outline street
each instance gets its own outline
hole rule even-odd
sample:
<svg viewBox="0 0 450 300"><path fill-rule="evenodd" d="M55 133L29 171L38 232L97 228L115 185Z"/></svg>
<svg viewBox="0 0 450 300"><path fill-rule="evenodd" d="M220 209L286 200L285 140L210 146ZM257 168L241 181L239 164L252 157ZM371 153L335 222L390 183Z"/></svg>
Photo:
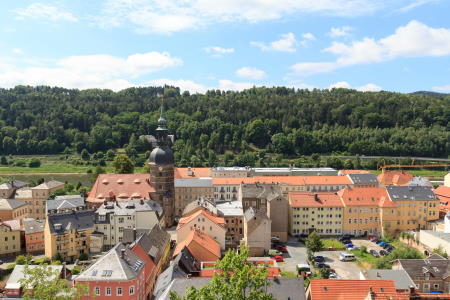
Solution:
<svg viewBox="0 0 450 300"><path fill-rule="evenodd" d="M285 263L278 263L283 271L296 273L297 272L296 268L297 264L302 264L306 263L307 259L306 249L305 245L299 242L297 238L293 237L289 237L289 239L286 244L288 252L283 255Z"/></svg>

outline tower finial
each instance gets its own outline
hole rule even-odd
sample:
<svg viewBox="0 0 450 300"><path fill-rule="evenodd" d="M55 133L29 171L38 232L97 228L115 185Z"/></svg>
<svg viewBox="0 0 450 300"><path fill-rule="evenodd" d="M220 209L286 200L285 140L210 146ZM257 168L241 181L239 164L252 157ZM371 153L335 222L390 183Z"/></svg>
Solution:
<svg viewBox="0 0 450 300"><path fill-rule="evenodd" d="M163 118L164 108L164 93L159 93L158 96L159 97L161 98L160 116L160 118Z"/></svg>

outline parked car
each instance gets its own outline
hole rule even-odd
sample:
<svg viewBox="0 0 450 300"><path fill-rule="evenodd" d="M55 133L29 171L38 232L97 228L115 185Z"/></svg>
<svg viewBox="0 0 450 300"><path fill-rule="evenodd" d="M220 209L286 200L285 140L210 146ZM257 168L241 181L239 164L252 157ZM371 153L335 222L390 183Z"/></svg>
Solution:
<svg viewBox="0 0 450 300"><path fill-rule="evenodd" d="M325 261L325 257L321 256L314 256L313 258L314 262L323 262Z"/></svg>
<svg viewBox="0 0 450 300"><path fill-rule="evenodd" d="M296 268L299 275L303 274L302 273L302 272L306 274L307 276L311 275L311 268L308 263L303 263L305 264L297 264L297 266Z"/></svg>
<svg viewBox="0 0 450 300"><path fill-rule="evenodd" d="M392 252L395 248L391 246L388 247L384 249L388 252Z"/></svg>
<svg viewBox="0 0 450 300"><path fill-rule="evenodd" d="M375 243L380 240L377 238L373 238L371 239L370 240L370 241Z"/></svg>
<svg viewBox="0 0 450 300"><path fill-rule="evenodd" d="M351 246L346 248L347 251L359 250L359 247L358 247L354 245Z"/></svg>
<svg viewBox="0 0 450 300"><path fill-rule="evenodd" d="M275 259L276 262L283 262L284 260L282 256L276 256L272 259Z"/></svg>
<svg viewBox="0 0 450 300"><path fill-rule="evenodd" d="M272 237L271 240L272 243L280 243L280 238L278 237Z"/></svg>
<svg viewBox="0 0 450 300"><path fill-rule="evenodd" d="M376 244L378 244L378 245L383 242L382 240L378 240L377 242L376 240Z"/></svg>
<svg viewBox="0 0 450 300"><path fill-rule="evenodd" d="M386 245L387 243L383 241L381 241L378 245L382 247Z"/></svg>
<svg viewBox="0 0 450 300"><path fill-rule="evenodd" d="M351 243L348 243L344 245L346 246L344 247L348 248L352 248L355 246Z"/></svg>
<svg viewBox="0 0 450 300"><path fill-rule="evenodd" d="M381 256L380 255L377 251L372 249L372 250L369 251L369 253L373 256L377 258Z"/></svg>
<svg viewBox="0 0 450 300"><path fill-rule="evenodd" d="M385 249L387 249L389 247L393 247L388 243L385 244L381 246Z"/></svg>
<svg viewBox="0 0 450 300"><path fill-rule="evenodd" d="M342 252L341 254L340 252L340 255L339 260L342 261L352 261L356 259L356 257L351 253Z"/></svg>
<svg viewBox="0 0 450 300"><path fill-rule="evenodd" d="M279 251L283 253L287 253L288 251L286 246L284 245L276 245L274 248Z"/></svg>
<svg viewBox="0 0 450 300"><path fill-rule="evenodd" d="M388 252L384 250L380 250L379 254L381 255L379 256L387 256L388 254Z"/></svg>
<svg viewBox="0 0 450 300"><path fill-rule="evenodd" d="M319 262L320 263L316 263L316 267L319 268L325 268L329 269L331 268L328 264Z"/></svg>

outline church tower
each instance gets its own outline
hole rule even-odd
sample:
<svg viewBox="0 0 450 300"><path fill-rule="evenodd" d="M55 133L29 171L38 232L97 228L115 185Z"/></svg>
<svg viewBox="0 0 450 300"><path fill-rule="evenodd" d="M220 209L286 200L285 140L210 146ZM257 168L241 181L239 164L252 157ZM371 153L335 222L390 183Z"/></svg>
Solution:
<svg viewBox="0 0 450 300"><path fill-rule="evenodd" d="M160 117L158 121L158 126L156 130L157 146L151 153L149 157L150 178L150 182L156 191L153 196L153 200L159 202L163 208L164 214L164 222L166 227L171 227L174 223L175 198L174 177L174 158L173 153L169 146L169 139L168 135L167 122L163 114L163 104L162 102Z"/></svg>

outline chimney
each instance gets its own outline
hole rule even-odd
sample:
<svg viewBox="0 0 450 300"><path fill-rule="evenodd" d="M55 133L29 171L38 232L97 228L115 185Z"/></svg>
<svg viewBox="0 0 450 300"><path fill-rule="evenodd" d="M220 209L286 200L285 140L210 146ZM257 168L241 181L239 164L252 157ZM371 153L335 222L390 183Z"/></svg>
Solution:
<svg viewBox="0 0 450 300"><path fill-rule="evenodd" d="M373 291L372 287L369 287L369 298L367 299L374 300L375 300L375 293Z"/></svg>
<svg viewBox="0 0 450 300"><path fill-rule="evenodd" d="M137 230L134 226L133 231L133 240L134 242L137 238Z"/></svg>
<svg viewBox="0 0 450 300"><path fill-rule="evenodd" d="M144 205L144 200L142 199L140 199L140 204L143 205Z"/></svg>
<svg viewBox="0 0 450 300"><path fill-rule="evenodd" d="M377 278L381 278L381 276L379 272L377 272L376 275Z"/></svg>
<svg viewBox="0 0 450 300"><path fill-rule="evenodd" d="M318 202L319 200L319 198L317 193L314 193L314 200Z"/></svg>
<svg viewBox="0 0 450 300"><path fill-rule="evenodd" d="M410 295L413 295L415 292L415 286L411 285L412 286L409 286Z"/></svg>
<svg viewBox="0 0 450 300"><path fill-rule="evenodd" d="M125 249L121 249L121 259L125 259Z"/></svg>
<svg viewBox="0 0 450 300"><path fill-rule="evenodd" d="M188 167L187 171L187 175L190 176L194 176L194 173L191 167Z"/></svg>

